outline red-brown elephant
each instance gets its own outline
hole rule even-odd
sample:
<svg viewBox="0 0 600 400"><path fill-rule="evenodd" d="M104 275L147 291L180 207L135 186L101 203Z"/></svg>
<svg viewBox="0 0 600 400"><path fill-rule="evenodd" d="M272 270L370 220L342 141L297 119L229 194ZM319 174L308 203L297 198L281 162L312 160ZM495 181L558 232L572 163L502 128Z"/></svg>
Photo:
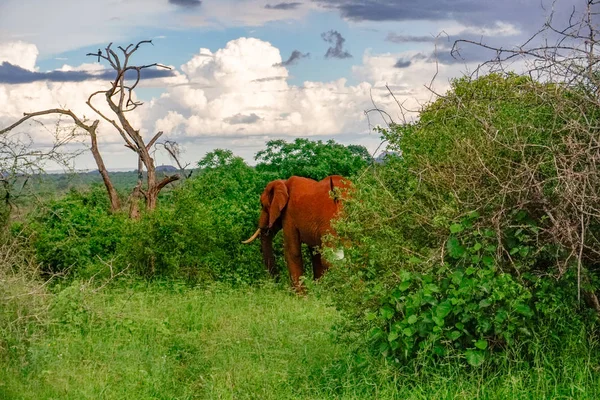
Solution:
<svg viewBox="0 0 600 400"><path fill-rule="evenodd" d="M275 278L278 274L274 259L272 243L274 237L282 228L284 237L284 255L293 285L297 291L301 291L300 277L303 273L303 268L301 244L305 243L310 247L314 279L320 278L328 267L327 262L322 259L318 249L322 242L322 237L327 233L334 233L331 227L331 220L338 214L341 204L339 199L352 183L338 175L332 175L318 182L311 179L294 176L286 180L276 180L269 183L266 187L260 198L262 209L259 219L258 229L253 236L243 243L250 243L260 235L264 263L270 274ZM338 187L340 191L332 192Z"/></svg>

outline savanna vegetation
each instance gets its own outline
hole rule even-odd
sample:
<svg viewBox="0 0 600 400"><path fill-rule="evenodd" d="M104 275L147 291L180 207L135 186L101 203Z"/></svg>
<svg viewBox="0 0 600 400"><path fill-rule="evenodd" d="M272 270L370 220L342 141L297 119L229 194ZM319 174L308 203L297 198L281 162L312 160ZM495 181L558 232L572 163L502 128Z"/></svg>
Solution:
<svg viewBox="0 0 600 400"><path fill-rule="evenodd" d="M5 203L0 247L0 397L12 399L71 398L270 398L274 399L457 398L598 398L600 394L600 242L599 110L597 72L593 67L581 69L572 79L540 79L503 72L455 79L447 93L423 108L416 120L379 129L390 155L382 164L375 163L364 147L298 139L293 142L272 141L256 155L256 167L225 149L205 154L190 177L161 192L155 208L143 208L138 216L114 208L104 186L76 187L61 195L34 202L12 217L10 203ZM338 233L322 250L333 266L318 283L306 279L307 295L294 295L285 279L276 283L268 279L258 247L240 243L254 231L260 208L257 198L269 180L298 175L318 179L338 173L354 181L354 190L335 226ZM331 254L343 246L343 259ZM278 268L286 272L280 253Z"/></svg>

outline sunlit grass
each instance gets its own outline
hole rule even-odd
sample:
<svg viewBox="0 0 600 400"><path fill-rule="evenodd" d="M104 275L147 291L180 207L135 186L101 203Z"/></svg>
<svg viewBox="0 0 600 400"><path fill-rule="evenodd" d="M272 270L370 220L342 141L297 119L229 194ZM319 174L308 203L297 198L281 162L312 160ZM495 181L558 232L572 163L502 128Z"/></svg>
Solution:
<svg viewBox="0 0 600 400"><path fill-rule="evenodd" d="M336 341L333 328L340 320L339 313L314 296L299 297L275 285L232 289L224 286L190 289L180 285L148 284L129 284L95 293L88 289L81 291L78 285L69 287L50 299L49 325L28 333L23 346L8 352L7 367L0 369L0 399L283 399L502 398L599 398L598 348L595 344L566 342L563 353L545 357L542 349L533 363L508 363L484 370L467 368L458 363L449 363L415 369L399 368L363 354L359 357L348 345Z"/></svg>

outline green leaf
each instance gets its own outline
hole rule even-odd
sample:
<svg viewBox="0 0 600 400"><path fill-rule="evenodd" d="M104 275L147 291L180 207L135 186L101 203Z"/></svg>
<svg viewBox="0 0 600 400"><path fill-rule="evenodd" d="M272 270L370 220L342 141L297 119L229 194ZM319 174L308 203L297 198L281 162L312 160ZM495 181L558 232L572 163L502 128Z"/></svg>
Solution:
<svg viewBox="0 0 600 400"><path fill-rule="evenodd" d="M453 258L458 258L462 257L465 253L465 248L460 244L459 240L455 237L451 237L447 242L446 245L448 252L449 255Z"/></svg>
<svg viewBox="0 0 600 400"><path fill-rule="evenodd" d="M533 313L531 309L528 305L521 303L517 303L514 307L515 311L525 316L529 317L533 316Z"/></svg>
<svg viewBox="0 0 600 400"><path fill-rule="evenodd" d="M437 285L432 283L425 285L424 290L427 292L435 293L439 292L439 289Z"/></svg>
<svg viewBox="0 0 600 400"><path fill-rule="evenodd" d="M388 337L388 341L391 342L395 341L399 336L397 332L393 331L389 333Z"/></svg>
<svg viewBox="0 0 600 400"><path fill-rule="evenodd" d="M395 311L391 306L387 305L380 309L380 312L384 319L391 319L395 313Z"/></svg>
<svg viewBox="0 0 600 400"><path fill-rule="evenodd" d="M399 290L401 291L405 291L410 287L411 283L410 281L403 281L398 287Z"/></svg>
<svg viewBox="0 0 600 400"><path fill-rule="evenodd" d="M409 337L413 335L414 333L414 331L410 328L406 328L402 330L403 335L404 335Z"/></svg>
<svg viewBox="0 0 600 400"><path fill-rule="evenodd" d="M434 353L439 356L445 356L446 354L446 349L441 345L435 345L433 348Z"/></svg>
<svg viewBox="0 0 600 400"><path fill-rule="evenodd" d="M367 321L371 321L375 319L376 319L376 314L371 312L369 313L367 313L366 316Z"/></svg>
<svg viewBox="0 0 600 400"><path fill-rule="evenodd" d="M486 255L482 257L482 261L484 264L485 265L489 267L493 267L495 263L495 261L493 257L488 255Z"/></svg>
<svg viewBox="0 0 600 400"><path fill-rule="evenodd" d="M452 224L450 227L450 232L454 234L454 233L458 233L463 231L464 230L464 226L461 224Z"/></svg>
<svg viewBox="0 0 600 400"><path fill-rule="evenodd" d="M455 331L448 332L446 336L450 339L450 340L455 341L462 335L460 331L454 330Z"/></svg>
<svg viewBox="0 0 600 400"><path fill-rule="evenodd" d="M479 349L484 350L488 347L488 343L486 340L482 339L479 340L475 342L475 346Z"/></svg>
<svg viewBox="0 0 600 400"><path fill-rule="evenodd" d="M418 319L416 315L412 315L408 317L407 322L412 325L412 324L416 323Z"/></svg>
<svg viewBox="0 0 600 400"><path fill-rule="evenodd" d="M482 299L479 303L479 307L480 309L489 307L492 303L492 301L488 298L484 298L486 299Z"/></svg>
<svg viewBox="0 0 600 400"><path fill-rule="evenodd" d="M452 305L449 300L445 300L445 301L439 304L436 308L435 313L437 317L442 319L446 317L452 310Z"/></svg>
<svg viewBox="0 0 600 400"><path fill-rule="evenodd" d="M480 213L476 211L471 211L473 212L469 213L468 217L471 219L475 219L479 218L480 214Z"/></svg>
<svg viewBox="0 0 600 400"><path fill-rule="evenodd" d="M478 367L482 365L484 363L485 359L485 354L483 351L473 350L466 350L465 355L466 359L469 364L474 367Z"/></svg>

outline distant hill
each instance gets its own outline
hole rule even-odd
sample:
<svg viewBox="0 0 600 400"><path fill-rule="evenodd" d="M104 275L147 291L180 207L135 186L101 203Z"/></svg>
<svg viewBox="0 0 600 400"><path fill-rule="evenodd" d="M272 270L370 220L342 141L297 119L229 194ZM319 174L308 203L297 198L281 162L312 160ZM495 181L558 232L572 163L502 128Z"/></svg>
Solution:
<svg viewBox="0 0 600 400"><path fill-rule="evenodd" d="M174 173L179 172L179 169L171 165L161 165L156 167L156 172L169 173Z"/></svg>

